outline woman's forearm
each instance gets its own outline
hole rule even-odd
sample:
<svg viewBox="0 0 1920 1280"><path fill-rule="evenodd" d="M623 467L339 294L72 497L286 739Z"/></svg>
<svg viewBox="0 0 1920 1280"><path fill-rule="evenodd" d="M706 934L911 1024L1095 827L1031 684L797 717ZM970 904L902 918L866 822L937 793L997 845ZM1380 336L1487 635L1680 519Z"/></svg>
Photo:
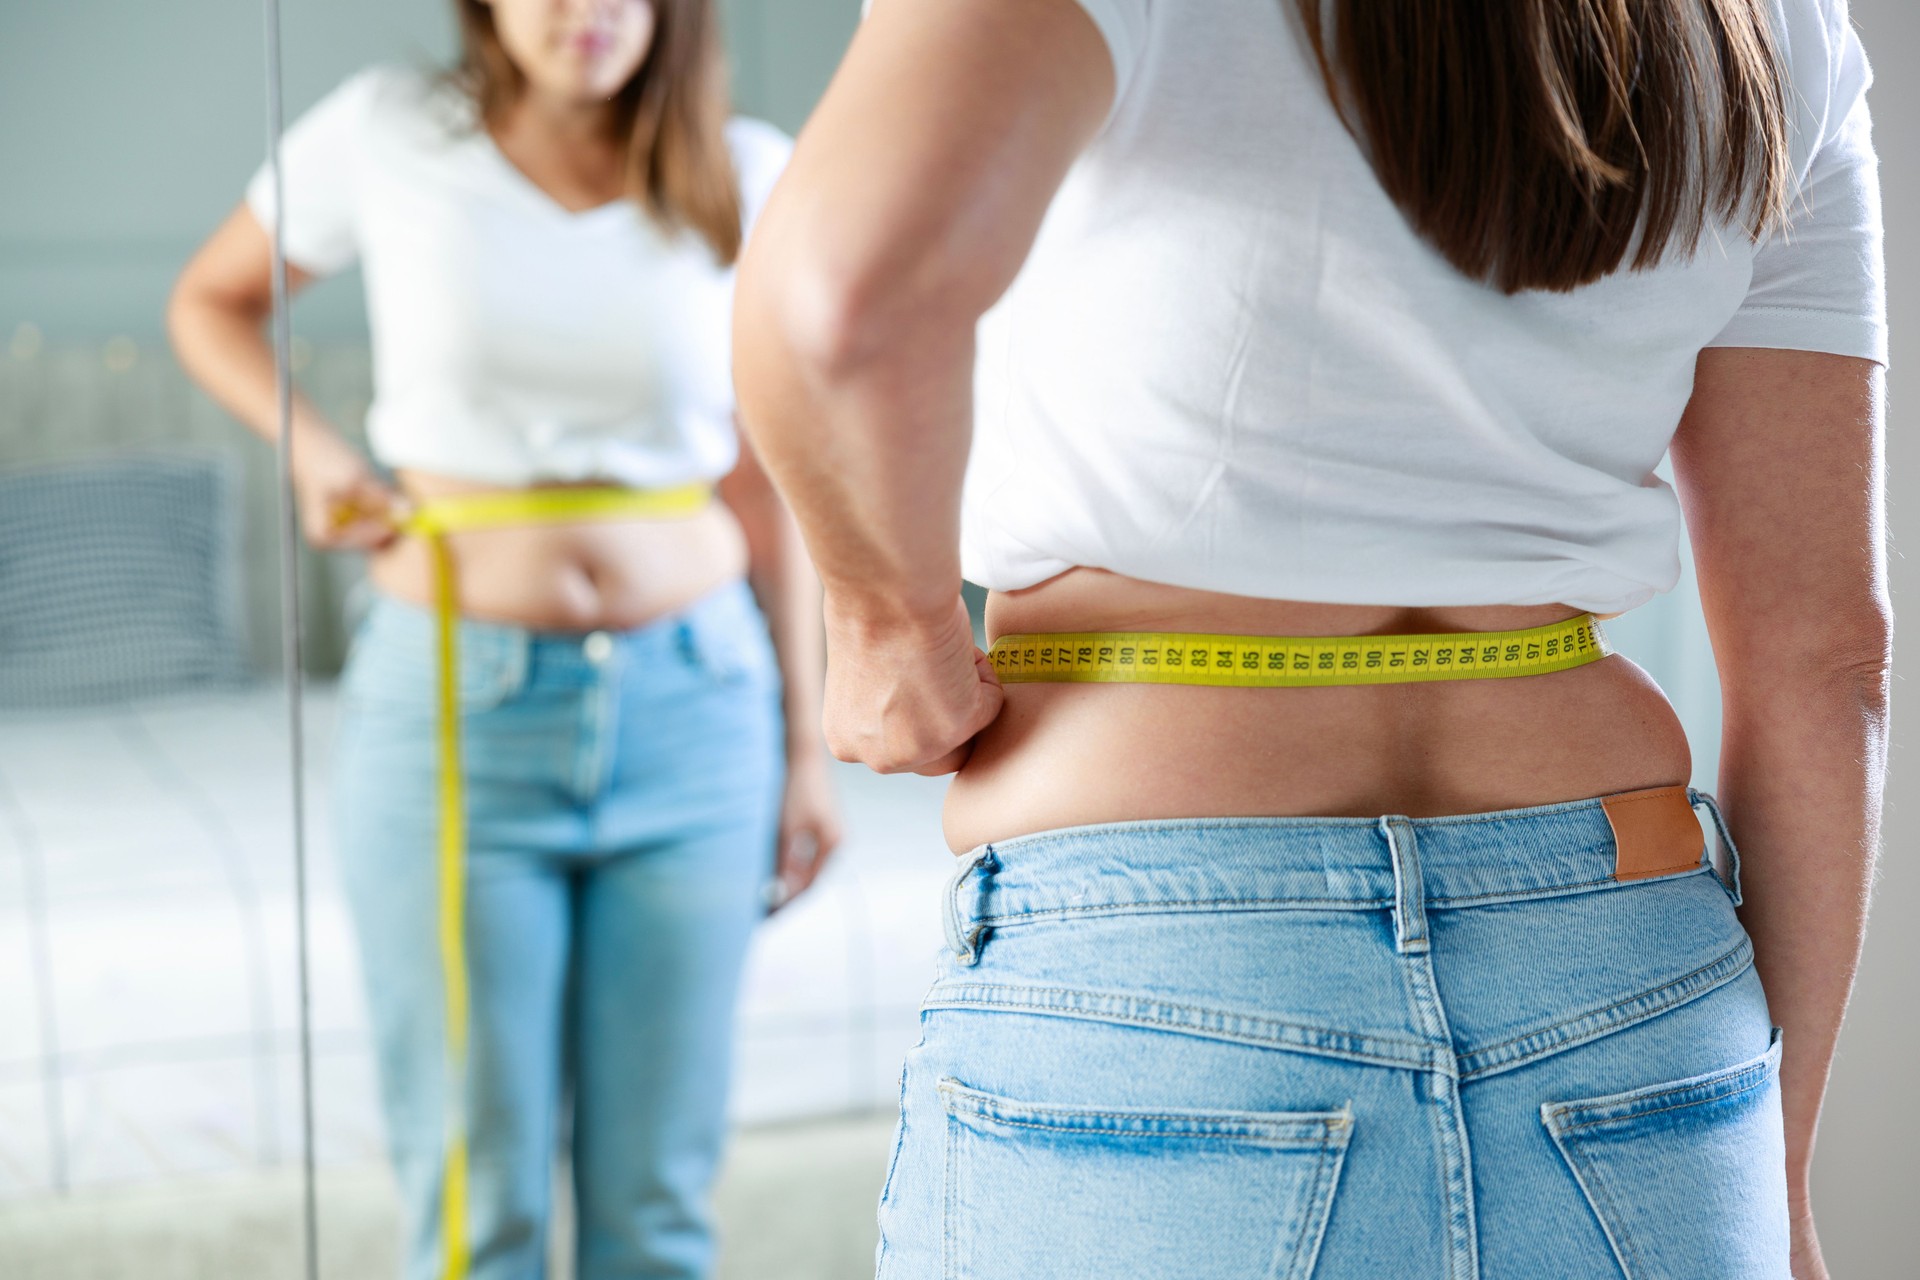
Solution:
<svg viewBox="0 0 1920 1280"><path fill-rule="evenodd" d="M272 243L246 205L235 209L185 266L168 301L166 324L178 360L192 379L226 410L259 436L271 442L279 438L278 380L275 358L263 329L272 312ZM291 425L296 445L306 436L332 437L334 433L309 400L295 392ZM313 277L289 263L286 275L290 291L302 290Z"/></svg>
<svg viewBox="0 0 1920 1280"><path fill-rule="evenodd" d="M870 625L896 634L949 629L959 595L959 497L970 441L976 323L1016 278L1063 177L1102 124L1114 90L1112 61L1098 32L1078 5L998 0L961 6L879 6L861 29L808 126L743 255L736 298L736 376L743 412L766 464L792 503L825 584L835 639Z"/></svg>
<svg viewBox="0 0 1920 1280"><path fill-rule="evenodd" d="M721 484L721 494L739 522L748 547L748 580L767 621L782 679L788 760L823 754L820 724L824 657L819 580L808 557L795 520L755 462L750 458Z"/></svg>
<svg viewBox="0 0 1920 1280"><path fill-rule="evenodd" d="M776 550L757 566L757 594L768 617L783 682L783 708L786 727L787 756L790 761L825 754L821 727L821 685L825 664L821 618L820 585L790 514L782 507L777 512Z"/></svg>
<svg viewBox="0 0 1920 1280"><path fill-rule="evenodd" d="M807 533L807 547L835 605L875 618L945 616L959 590L959 497L970 439L972 347L971 322L946 325L906 309L894 338L868 342L858 351L822 353L778 328L775 315L749 312L743 319L742 386L757 448Z"/></svg>
<svg viewBox="0 0 1920 1280"><path fill-rule="evenodd" d="M1879 835L1887 736L1887 673L1883 646L1868 639L1858 665L1839 664L1826 679L1809 679L1804 666L1773 681L1751 671L1727 680L1719 798L1741 852L1744 902L1740 915L1753 940L1758 971L1784 1045L1781 1076L1790 1190L1805 1198L1820 1107L1859 957Z"/></svg>
<svg viewBox="0 0 1920 1280"><path fill-rule="evenodd" d="M176 355L189 376L217 403L264 440L275 441L279 436L277 374L274 355L261 327L266 317L204 297L176 297L168 309L168 329ZM296 390L293 419L296 440L307 431L328 429L316 408Z"/></svg>

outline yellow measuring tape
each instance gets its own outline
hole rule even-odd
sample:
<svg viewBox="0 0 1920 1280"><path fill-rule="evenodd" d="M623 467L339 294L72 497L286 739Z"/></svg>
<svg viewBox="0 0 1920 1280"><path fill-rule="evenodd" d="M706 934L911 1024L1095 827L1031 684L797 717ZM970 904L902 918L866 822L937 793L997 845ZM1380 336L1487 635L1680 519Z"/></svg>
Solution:
<svg viewBox="0 0 1920 1280"><path fill-rule="evenodd" d="M1593 615L1582 616L1521 631L1408 635L1294 637L1168 633L1062 633L1006 635L993 642L988 655L1002 683L1078 682L1179 684L1224 687L1284 688L1344 686L1528 676L1569 669L1591 663L1613 652Z"/></svg>
<svg viewBox="0 0 1920 1280"><path fill-rule="evenodd" d="M468 1050L469 992L465 942L465 892L466 814L461 755L458 647L459 598L455 565L446 537L457 532L530 524L561 524L627 518L672 518L692 515L709 505L713 486L701 483L660 490L613 488L553 488L442 497L415 508L395 524L400 531L424 538L431 552L437 640L439 771L438 920L448 1052L448 1129L442 1197L443 1280L464 1280L471 1266L468 1238L468 1150L465 1101ZM343 522L358 513L342 511L335 518Z"/></svg>

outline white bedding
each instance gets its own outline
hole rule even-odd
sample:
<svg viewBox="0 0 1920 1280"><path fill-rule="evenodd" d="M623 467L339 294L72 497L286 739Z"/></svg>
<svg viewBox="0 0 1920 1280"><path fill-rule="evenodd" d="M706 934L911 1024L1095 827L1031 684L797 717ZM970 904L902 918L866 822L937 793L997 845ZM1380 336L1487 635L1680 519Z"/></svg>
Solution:
<svg viewBox="0 0 1920 1280"><path fill-rule="evenodd" d="M8 716L0 722L0 1198L282 1165L297 1158L299 1112L293 895L285 695L273 688L92 710ZM952 866L938 835L939 781L841 771L849 841L814 891L763 926L755 942L742 999L733 1116L745 1123L891 1106L900 1059L916 1037L916 1010L940 942L939 890ZM379 1160L382 1143L356 957L334 877L324 802L332 689L321 683L307 693L317 1153L329 1165Z"/></svg>

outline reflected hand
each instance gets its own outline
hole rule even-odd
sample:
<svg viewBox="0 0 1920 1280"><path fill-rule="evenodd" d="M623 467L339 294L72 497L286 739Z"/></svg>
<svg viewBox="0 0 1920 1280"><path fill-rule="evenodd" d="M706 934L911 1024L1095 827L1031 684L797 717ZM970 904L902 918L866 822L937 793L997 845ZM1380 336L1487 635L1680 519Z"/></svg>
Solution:
<svg viewBox="0 0 1920 1280"><path fill-rule="evenodd" d="M937 621L870 620L838 608L830 594L826 602L828 661L824 720L829 747L838 759L861 762L880 773L912 772L927 775L952 774L965 763L974 737L998 716L1005 695L985 654L975 646L967 608L958 596L945 618Z"/></svg>
<svg viewBox="0 0 1920 1280"><path fill-rule="evenodd" d="M810 887L843 837L839 805L826 758L815 751L789 760L779 825L774 886L770 894L770 909L777 911Z"/></svg>
<svg viewBox="0 0 1920 1280"><path fill-rule="evenodd" d="M397 523L405 512L405 498L383 480L359 452L330 431L311 429L295 436L293 480L303 533L310 545L321 550L369 551L384 548L398 537Z"/></svg>

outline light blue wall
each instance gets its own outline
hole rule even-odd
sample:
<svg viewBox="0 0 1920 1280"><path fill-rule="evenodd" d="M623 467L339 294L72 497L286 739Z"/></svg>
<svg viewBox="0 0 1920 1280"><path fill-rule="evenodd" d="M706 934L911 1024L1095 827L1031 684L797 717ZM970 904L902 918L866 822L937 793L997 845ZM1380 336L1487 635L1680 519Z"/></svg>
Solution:
<svg viewBox="0 0 1920 1280"><path fill-rule="evenodd" d="M261 6L252 0L0 0L0 343L23 322L35 324L51 342L98 340L122 334L149 341L160 337L162 300L182 261L234 203L264 148ZM444 63L454 44L447 0L283 0L286 102L290 119L354 69L375 62ZM725 0L740 109L796 129L825 84L858 19L858 0ZM352 276L316 288L300 307L300 332L319 339L361 334L358 280Z"/></svg>

